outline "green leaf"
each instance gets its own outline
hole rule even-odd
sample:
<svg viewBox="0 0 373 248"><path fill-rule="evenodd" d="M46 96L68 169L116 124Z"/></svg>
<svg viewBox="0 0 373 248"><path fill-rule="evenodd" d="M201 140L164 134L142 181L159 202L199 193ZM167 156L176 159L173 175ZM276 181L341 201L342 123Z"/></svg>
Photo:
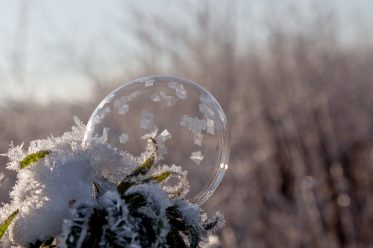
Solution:
<svg viewBox="0 0 373 248"><path fill-rule="evenodd" d="M143 183L154 182L160 183L161 182L165 180L171 176L171 172L167 171L164 172L158 175L153 175L150 177L143 180Z"/></svg>
<svg viewBox="0 0 373 248"><path fill-rule="evenodd" d="M49 150L43 150L41 151L27 155L20 163L20 168L23 169L36 162L43 158L44 158L52 152Z"/></svg>
<svg viewBox="0 0 373 248"><path fill-rule="evenodd" d="M1 222L0 229L0 239L2 238L6 231L9 226L18 213L20 211L18 210L17 210L11 214L2 224Z"/></svg>

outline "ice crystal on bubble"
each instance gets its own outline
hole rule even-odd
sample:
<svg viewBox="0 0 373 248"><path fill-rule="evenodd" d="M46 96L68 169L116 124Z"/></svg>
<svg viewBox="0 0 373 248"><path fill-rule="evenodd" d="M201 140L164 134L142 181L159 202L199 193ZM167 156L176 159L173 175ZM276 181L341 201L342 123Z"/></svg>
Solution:
<svg viewBox="0 0 373 248"><path fill-rule="evenodd" d="M205 156L203 156L201 151L195 151L197 152L192 152L190 158L193 161L198 165L200 164L204 157Z"/></svg>
<svg viewBox="0 0 373 248"><path fill-rule="evenodd" d="M5 174L0 172L0 186L3 184L6 179L6 178Z"/></svg>
<svg viewBox="0 0 373 248"><path fill-rule="evenodd" d="M103 129L102 136L97 139L98 142L103 143L103 144L107 142L108 138L108 134L109 128L105 127Z"/></svg>
<svg viewBox="0 0 373 248"><path fill-rule="evenodd" d="M117 108L119 114L123 115L127 113L129 110L129 106L127 103L131 101L140 95L140 92L138 91L136 91L127 96L123 96L119 98L114 101L114 107Z"/></svg>
<svg viewBox="0 0 373 248"><path fill-rule="evenodd" d="M162 99L161 98L159 93L153 93L155 94L151 95L150 99L154 102L158 102Z"/></svg>
<svg viewBox="0 0 373 248"><path fill-rule="evenodd" d="M201 95L200 98L199 111L203 114L206 119L213 119L217 118L215 116L216 114L214 110L214 104L211 100L207 95Z"/></svg>
<svg viewBox="0 0 373 248"><path fill-rule="evenodd" d="M173 81L171 81L168 83L168 87L172 89L175 89L176 93L176 96L181 99L186 99L187 97L187 93L183 85Z"/></svg>
<svg viewBox="0 0 373 248"><path fill-rule="evenodd" d="M145 129L152 132L153 131L158 130L158 128L155 123L154 120L154 114L146 110L143 110L141 114L141 119L140 124L141 128Z"/></svg>
<svg viewBox="0 0 373 248"><path fill-rule="evenodd" d="M187 128L193 133L194 137L194 143L197 145L201 146L202 144L203 135L202 134L202 130L206 130L207 127L206 120L202 119L199 119L196 117L193 118L186 115L184 115L181 120L180 123L180 125Z"/></svg>
<svg viewBox="0 0 373 248"><path fill-rule="evenodd" d="M155 81L156 80L146 80L145 83L145 87L150 87L154 85Z"/></svg>
<svg viewBox="0 0 373 248"><path fill-rule="evenodd" d="M170 96L166 95L162 90L160 93L160 95L164 101L165 101L168 106L172 106L176 104L177 100L174 96Z"/></svg>
<svg viewBox="0 0 373 248"><path fill-rule="evenodd" d="M210 135L214 135L214 121L210 119L207 119L206 121L207 129L207 133L212 134Z"/></svg>
<svg viewBox="0 0 373 248"><path fill-rule="evenodd" d="M99 115L95 116L95 119L93 121L93 125L95 125L101 122L107 114L111 112L111 111L110 107L105 107Z"/></svg>
<svg viewBox="0 0 373 248"><path fill-rule="evenodd" d="M119 137L119 142L122 144L126 144L127 143L129 139L128 134L124 133L122 133Z"/></svg>
<svg viewBox="0 0 373 248"><path fill-rule="evenodd" d="M160 102L162 99L166 104L166 105L170 107L175 105L177 101L177 98L173 96L166 95L163 91L158 92L153 94L150 98L153 102Z"/></svg>

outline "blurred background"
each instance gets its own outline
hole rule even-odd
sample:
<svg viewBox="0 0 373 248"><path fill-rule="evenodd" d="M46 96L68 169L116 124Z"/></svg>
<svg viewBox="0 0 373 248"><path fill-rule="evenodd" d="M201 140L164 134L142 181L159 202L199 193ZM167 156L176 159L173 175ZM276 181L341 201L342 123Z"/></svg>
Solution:
<svg viewBox="0 0 373 248"><path fill-rule="evenodd" d="M216 96L226 113L231 126L231 157L230 168L217 192L204 207L210 212L221 210L226 216L226 226L218 235L222 247L373 247L373 14L373 2L368 0L295 1L253 0L197 0L181 1L163 0L145 1L113 0L50 1L44 0L0 0L0 153L6 153L11 142L17 145L51 135L58 136L71 127L74 114L86 122L99 101L113 89L127 81L147 75L160 74L177 75L200 83ZM0 157L0 203L8 202L8 193L14 183L15 174L5 169L6 158Z"/></svg>

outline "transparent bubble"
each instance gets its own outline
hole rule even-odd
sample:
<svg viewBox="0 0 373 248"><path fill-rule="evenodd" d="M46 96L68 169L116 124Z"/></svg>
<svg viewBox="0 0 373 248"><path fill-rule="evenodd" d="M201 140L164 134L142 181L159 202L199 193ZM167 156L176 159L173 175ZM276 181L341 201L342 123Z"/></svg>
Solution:
<svg viewBox="0 0 373 248"><path fill-rule="evenodd" d="M148 141L143 136L157 137L159 148L157 165L166 164L170 165L175 164L188 171L188 180L190 184L190 190L186 198L195 203L202 204L212 195L219 185L228 166L229 152L229 134L226 117L221 107L214 97L206 89L195 83L178 77L164 76L151 76L129 82L118 88L105 97L93 113L88 123L83 142L88 145L98 138L109 144L116 149L130 153L134 156L138 156L143 152Z"/></svg>

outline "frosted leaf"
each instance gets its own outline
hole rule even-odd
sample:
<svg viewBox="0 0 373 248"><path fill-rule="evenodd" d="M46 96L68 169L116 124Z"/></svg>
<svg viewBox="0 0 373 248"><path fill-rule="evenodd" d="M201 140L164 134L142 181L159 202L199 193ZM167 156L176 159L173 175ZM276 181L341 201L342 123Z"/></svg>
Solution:
<svg viewBox="0 0 373 248"><path fill-rule="evenodd" d="M152 203L157 206L159 206L159 210L161 211L165 211L166 209L167 208L171 206L171 202L168 197L166 192L161 189L158 184L142 184L131 187L126 193L126 195L129 195L133 194L138 193L146 197L148 202Z"/></svg>
<svg viewBox="0 0 373 248"><path fill-rule="evenodd" d="M188 226L194 226L198 227L199 225L200 229L199 230L197 229L198 232L203 232L203 229L201 225L198 224L201 222L201 213L202 211L199 205L193 204L191 204L182 200L177 199L175 202L178 207L180 211L180 213Z"/></svg>
<svg viewBox="0 0 373 248"><path fill-rule="evenodd" d="M192 152L190 158L193 161L198 165L200 164L204 157L205 156L203 156L201 151L195 151L197 152Z"/></svg>
<svg viewBox="0 0 373 248"><path fill-rule="evenodd" d="M187 98L187 94L186 90L185 90L183 85L173 81L171 81L168 83L168 87L172 89L175 89L176 93L176 96L181 99L185 99Z"/></svg>
<svg viewBox="0 0 373 248"><path fill-rule="evenodd" d="M151 131L159 130L155 123L154 120L154 114L146 110L143 110L141 114L141 119L140 124L141 128Z"/></svg>
<svg viewBox="0 0 373 248"><path fill-rule="evenodd" d="M129 138L128 139L128 134L122 133L119 137L119 142L122 144L126 144L128 142Z"/></svg>
<svg viewBox="0 0 373 248"><path fill-rule="evenodd" d="M167 149L165 145L165 142L170 139L171 139L172 136L167 129L163 130L159 135L157 135L158 129L154 130L154 131L143 136L142 135L142 139L147 139L145 140L153 139L157 142L156 143L157 150L154 150L154 144L153 146L152 142L148 142L148 145L146 149L148 153L158 152L157 153L157 161L162 160L167 153Z"/></svg>
<svg viewBox="0 0 373 248"><path fill-rule="evenodd" d="M145 87L150 87L154 85L155 81L156 80L148 80L146 81L145 82Z"/></svg>
<svg viewBox="0 0 373 248"><path fill-rule="evenodd" d="M210 119L207 119L207 133L212 134L210 135L214 135L214 121Z"/></svg>
<svg viewBox="0 0 373 248"><path fill-rule="evenodd" d="M164 172L171 172L171 177L175 177L178 179L178 183L175 185L171 185L163 186L163 189L170 195L183 197L189 192L190 186L187 177L188 172L187 171L183 171L180 166L177 166L174 164L170 166L164 165L153 170L152 174L161 174Z"/></svg>

